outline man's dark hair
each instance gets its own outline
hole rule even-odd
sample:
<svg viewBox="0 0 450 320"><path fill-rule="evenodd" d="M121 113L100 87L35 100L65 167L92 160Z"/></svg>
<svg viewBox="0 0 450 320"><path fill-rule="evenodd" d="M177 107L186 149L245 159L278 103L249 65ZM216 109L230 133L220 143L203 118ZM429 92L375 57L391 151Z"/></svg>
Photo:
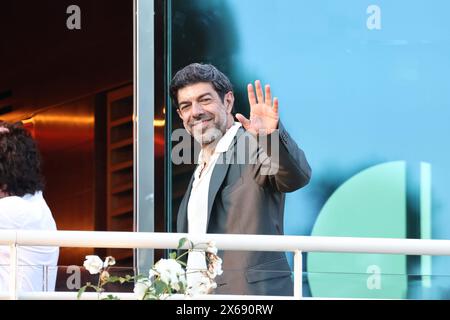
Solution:
<svg viewBox="0 0 450 320"><path fill-rule="evenodd" d="M11 123L5 122L0 120L0 190L11 196L23 196L26 194L33 194L37 191L42 191L44 186L43 179L41 173L41 158L36 143L29 132L24 128L21 122Z"/></svg>
<svg viewBox="0 0 450 320"><path fill-rule="evenodd" d="M186 86L202 82L210 82L223 102L225 96L228 92L233 91L232 85L228 77L211 64L192 63L177 72L171 82L170 87L170 95L173 103L178 109L178 101L177 97L178 91Z"/></svg>

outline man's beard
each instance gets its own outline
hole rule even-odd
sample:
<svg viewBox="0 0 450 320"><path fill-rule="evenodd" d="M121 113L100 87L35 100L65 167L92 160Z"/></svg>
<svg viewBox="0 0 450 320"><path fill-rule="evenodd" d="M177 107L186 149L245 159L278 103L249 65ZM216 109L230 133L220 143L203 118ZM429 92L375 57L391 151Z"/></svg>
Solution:
<svg viewBox="0 0 450 320"><path fill-rule="evenodd" d="M212 143L219 140L225 134L226 130L227 117L225 115L221 124L216 124L218 123L213 122L213 126L208 128L204 131L201 129L196 129L195 127L191 127L192 129L191 133L195 140L202 146L210 145ZM202 119L196 121L202 121Z"/></svg>
<svg viewBox="0 0 450 320"><path fill-rule="evenodd" d="M196 141L202 146L205 146L210 144L216 141L220 140L220 139L223 135L223 133L219 128L215 127L210 127L212 128L208 128L205 132L199 132L195 130L193 130L193 136Z"/></svg>

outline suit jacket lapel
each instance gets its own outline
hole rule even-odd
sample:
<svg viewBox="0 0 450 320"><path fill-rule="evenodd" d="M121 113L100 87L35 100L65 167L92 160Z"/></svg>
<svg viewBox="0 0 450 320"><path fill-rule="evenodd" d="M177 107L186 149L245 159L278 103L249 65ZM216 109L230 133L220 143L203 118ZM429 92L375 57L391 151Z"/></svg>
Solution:
<svg viewBox="0 0 450 320"><path fill-rule="evenodd" d="M188 231L187 214L187 208L190 195L194 178L195 173L193 173L191 177L191 179L186 192L183 198L179 208L177 220L177 232L182 233L187 233Z"/></svg>
<svg viewBox="0 0 450 320"><path fill-rule="evenodd" d="M234 151L234 146L239 138L244 133L244 129L239 128L234 138L231 146L227 152L221 154L213 170L209 186L208 201L207 226L208 227L211 213L214 202L216 195L222 184L228 171L230 163L227 159L234 159L232 158Z"/></svg>
<svg viewBox="0 0 450 320"><path fill-rule="evenodd" d="M212 208L215 198L219 189L223 182L228 170L229 166L224 160L221 164L216 164L213 171L210 182L208 197L208 205L207 222L207 226L209 225L209 221ZM225 153L224 152L221 156L225 155Z"/></svg>

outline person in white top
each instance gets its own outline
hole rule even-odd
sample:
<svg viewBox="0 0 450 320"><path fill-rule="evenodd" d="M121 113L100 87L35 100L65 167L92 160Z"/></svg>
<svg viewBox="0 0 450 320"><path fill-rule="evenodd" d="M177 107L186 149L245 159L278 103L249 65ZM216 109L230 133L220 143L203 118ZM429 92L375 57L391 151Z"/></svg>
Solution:
<svg viewBox="0 0 450 320"><path fill-rule="evenodd" d="M44 186L40 165L40 155L35 141L21 123L9 123L0 121L0 231L5 230L56 230L56 224L42 193ZM59 252L59 247L29 246L20 246L18 250L18 258L17 287L19 291L55 291L57 265ZM0 292L9 291L10 259L9 246L0 246Z"/></svg>

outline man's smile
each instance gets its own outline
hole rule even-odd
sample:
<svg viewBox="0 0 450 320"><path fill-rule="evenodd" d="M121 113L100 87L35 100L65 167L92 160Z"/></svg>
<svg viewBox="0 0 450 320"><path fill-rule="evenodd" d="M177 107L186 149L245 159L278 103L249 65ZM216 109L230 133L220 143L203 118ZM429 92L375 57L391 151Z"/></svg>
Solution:
<svg viewBox="0 0 450 320"><path fill-rule="evenodd" d="M192 124L193 127L197 127L201 125L203 127L204 127L208 126L212 119L202 119L204 120L196 121Z"/></svg>

